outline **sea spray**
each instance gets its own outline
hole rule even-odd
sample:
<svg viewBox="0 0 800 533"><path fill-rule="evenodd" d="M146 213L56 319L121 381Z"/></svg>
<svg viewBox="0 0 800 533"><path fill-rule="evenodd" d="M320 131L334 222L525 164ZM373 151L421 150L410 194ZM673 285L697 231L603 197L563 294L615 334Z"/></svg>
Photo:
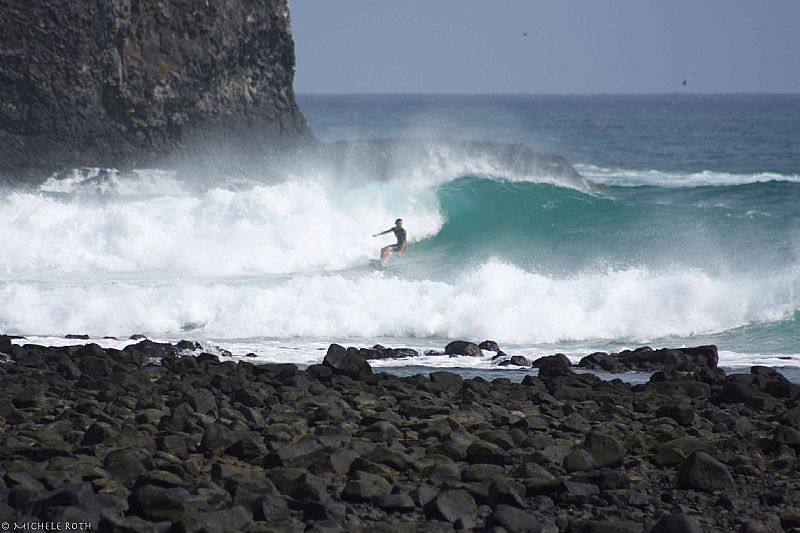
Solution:
<svg viewBox="0 0 800 533"><path fill-rule="evenodd" d="M72 331L126 335L140 330L173 338L186 335L186 324L192 324L191 336L230 339L259 337L286 338L500 338L506 343L536 344L597 339L625 339L636 343L658 338L708 335L750 324L786 320L800 305L797 274L787 274L760 280L710 276L701 272L650 273L641 269L555 278L529 272L514 266L490 260L451 282L401 279L388 273L302 275L270 279L127 282L99 282L67 284L6 282L0 291L6 305L0 308L0 320L10 332L58 333Z"/></svg>

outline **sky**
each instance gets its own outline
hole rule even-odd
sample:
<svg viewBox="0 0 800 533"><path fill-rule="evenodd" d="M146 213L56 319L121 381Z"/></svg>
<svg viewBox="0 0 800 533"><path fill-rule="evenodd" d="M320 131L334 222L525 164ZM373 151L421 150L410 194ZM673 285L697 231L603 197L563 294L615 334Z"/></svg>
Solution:
<svg viewBox="0 0 800 533"><path fill-rule="evenodd" d="M618 94L677 93L800 93L800 0L289 0L296 56L295 92L302 94L315 93Z"/></svg>

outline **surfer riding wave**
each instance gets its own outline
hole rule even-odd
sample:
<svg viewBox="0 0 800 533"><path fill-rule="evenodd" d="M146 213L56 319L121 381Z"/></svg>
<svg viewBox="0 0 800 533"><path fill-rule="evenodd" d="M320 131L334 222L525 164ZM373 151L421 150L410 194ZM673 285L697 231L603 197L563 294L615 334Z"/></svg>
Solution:
<svg viewBox="0 0 800 533"><path fill-rule="evenodd" d="M375 237L393 232L397 240L397 244L386 246L381 249L380 260L382 266L385 265L386 261L391 253L396 252L398 257L401 257L407 246L406 230L402 227L403 223L402 219L398 218L395 222L395 226L385 231L372 235Z"/></svg>

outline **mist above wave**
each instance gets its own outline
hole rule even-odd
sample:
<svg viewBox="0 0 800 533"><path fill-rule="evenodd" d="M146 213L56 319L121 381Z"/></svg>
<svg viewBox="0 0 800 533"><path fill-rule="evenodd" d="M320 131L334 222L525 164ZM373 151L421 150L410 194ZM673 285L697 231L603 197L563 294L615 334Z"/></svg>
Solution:
<svg viewBox="0 0 800 533"><path fill-rule="evenodd" d="M477 175L510 180L552 184L584 190L592 188L595 184L583 178L562 156L538 153L525 145L466 141L396 139L323 143L299 147L273 159L272 164L241 172L241 165L231 161L231 172L199 173L179 168L170 170L150 169L123 171L90 167L67 170L50 176L37 187L39 191L55 193L83 193L133 195L175 195L191 193L210 188L239 188L257 185L269 185L289 180L309 180L348 186L358 186L366 183L399 180L409 183L430 185L444 182L463 175Z"/></svg>

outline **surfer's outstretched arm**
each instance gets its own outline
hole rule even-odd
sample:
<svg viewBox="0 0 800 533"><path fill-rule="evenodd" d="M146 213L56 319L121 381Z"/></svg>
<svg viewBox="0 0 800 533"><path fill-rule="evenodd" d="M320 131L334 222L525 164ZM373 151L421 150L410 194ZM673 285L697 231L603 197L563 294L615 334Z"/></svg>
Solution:
<svg viewBox="0 0 800 533"><path fill-rule="evenodd" d="M371 236L375 237L389 233L393 231L393 228L391 228L387 230L373 235Z"/></svg>

